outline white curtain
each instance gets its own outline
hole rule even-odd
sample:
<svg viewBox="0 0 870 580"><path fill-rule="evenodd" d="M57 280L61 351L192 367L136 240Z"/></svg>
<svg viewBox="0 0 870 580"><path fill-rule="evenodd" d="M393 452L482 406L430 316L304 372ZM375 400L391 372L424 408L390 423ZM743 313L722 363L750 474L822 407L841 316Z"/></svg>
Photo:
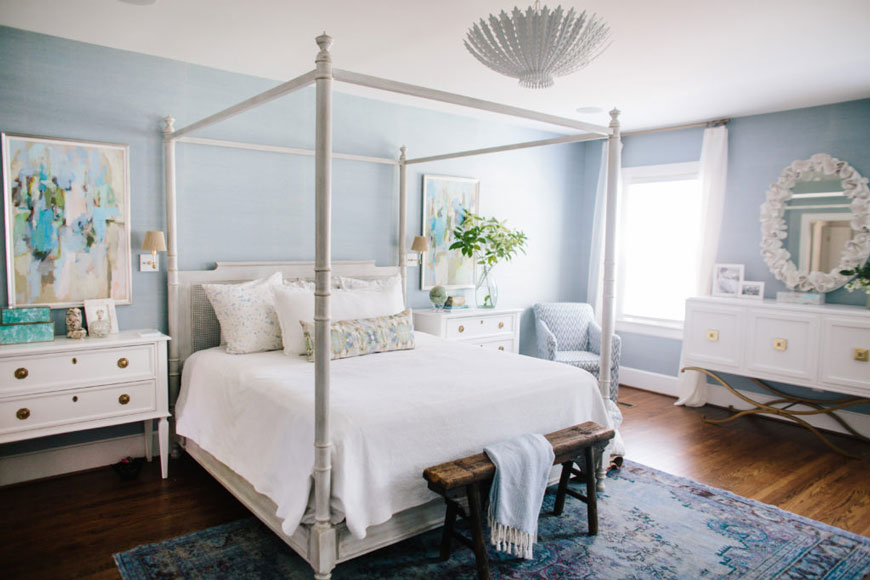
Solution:
<svg viewBox="0 0 870 580"><path fill-rule="evenodd" d="M701 209L702 241L700 245L696 285L696 296L707 296L711 294L713 268L717 257L725 199L728 159L728 133L726 125L705 129L700 160L700 175L702 202ZM697 406L704 406L708 399L708 389L705 375L692 371L680 373L678 389L679 395L676 405ZM680 367L684 366L681 360Z"/></svg>
<svg viewBox="0 0 870 580"><path fill-rule="evenodd" d="M593 214L593 221L589 268L587 286L587 302L592 305L597 322L601 324L603 284L604 244L608 153L608 140L602 141L601 155Z"/></svg>

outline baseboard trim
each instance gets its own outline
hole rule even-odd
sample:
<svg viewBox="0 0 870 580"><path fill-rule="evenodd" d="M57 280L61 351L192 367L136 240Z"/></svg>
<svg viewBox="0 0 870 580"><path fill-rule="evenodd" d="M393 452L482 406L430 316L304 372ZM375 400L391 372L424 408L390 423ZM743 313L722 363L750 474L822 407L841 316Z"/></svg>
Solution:
<svg viewBox="0 0 870 580"><path fill-rule="evenodd" d="M0 457L0 486L8 485L80 471L113 464L126 456L139 457L144 456L144 434L126 436L26 453ZM155 454L158 448L156 440L151 443Z"/></svg>
<svg viewBox="0 0 870 580"><path fill-rule="evenodd" d="M619 371L620 384L677 398L678 377L665 375L637 369L621 367ZM709 391L708 404L725 408L732 406L738 409L751 408L748 404L720 385L716 384L708 384ZM843 410L837 413L858 432L870 436L870 415ZM801 417L813 426L827 431L850 435L842 426L829 416L825 415ZM737 389L739 392L762 403L766 403L776 398L771 395L761 394ZM764 418L770 418L795 423L786 418L773 415L758 415Z"/></svg>
<svg viewBox="0 0 870 580"><path fill-rule="evenodd" d="M620 367L619 372L619 382L624 385L677 398L678 396L678 381L677 377L632 368Z"/></svg>

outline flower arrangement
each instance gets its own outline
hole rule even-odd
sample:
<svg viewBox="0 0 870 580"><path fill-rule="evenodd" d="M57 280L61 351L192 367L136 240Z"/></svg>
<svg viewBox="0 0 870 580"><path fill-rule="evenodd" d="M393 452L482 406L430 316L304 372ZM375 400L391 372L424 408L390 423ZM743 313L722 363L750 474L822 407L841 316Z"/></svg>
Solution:
<svg viewBox="0 0 870 580"><path fill-rule="evenodd" d="M494 218L485 218L466 211L462 223L454 229L453 233L455 240L449 249L459 249L462 254L467 257L474 257L477 253L477 264L490 268L494 266L501 260L509 261L520 251L525 253L526 236L522 231L508 229L505 221L499 221Z"/></svg>
<svg viewBox="0 0 870 580"><path fill-rule="evenodd" d="M500 221L494 218L485 218L466 211L462 223L455 228L453 232L455 241L450 245L451 250L458 249L464 256L476 259L476 263L483 267L475 286L475 298L479 308L492 308L496 306L498 295L498 288L491 274L492 268L502 260L509 261L520 252L525 253L527 238L523 231L509 229L504 221Z"/></svg>

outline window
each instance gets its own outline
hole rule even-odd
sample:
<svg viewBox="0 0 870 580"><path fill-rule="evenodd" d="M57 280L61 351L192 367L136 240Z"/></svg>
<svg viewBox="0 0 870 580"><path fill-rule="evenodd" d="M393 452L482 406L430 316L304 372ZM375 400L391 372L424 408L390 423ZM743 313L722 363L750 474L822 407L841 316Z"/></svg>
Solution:
<svg viewBox="0 0 870 580"><path fill-rule="evenodd" d="M698 162L628 168L623 170L623 189L620 201L620 248L616 312L618 329L680 338L684 316L685 300L695 292L701 235L701 198Z"/></svg>

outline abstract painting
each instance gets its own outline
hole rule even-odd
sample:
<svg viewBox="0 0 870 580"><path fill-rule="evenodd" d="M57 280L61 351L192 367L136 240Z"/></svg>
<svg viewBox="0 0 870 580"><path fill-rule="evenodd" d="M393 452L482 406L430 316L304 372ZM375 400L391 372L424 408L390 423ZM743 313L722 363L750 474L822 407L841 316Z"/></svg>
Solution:
<svg viewBox="0 0 870 580"><path fill-rule="evenodd" d="M111 298L118 304L131 304L131 268L128 146L120 145L2 134L8 298L10 306L41 305L57 308L81 306L86 299Z"/></svg>
<svg viewBox="0 0 870 580"><path fill-rule="evenodd" d="M423 175L423 235L429 239L429 249L423 253L423 259L421 269L421 289L426 290L438 285L443 286L447 289L472 288L474 284L474 259L465 257L457 250L448 249L453 241L453 229L463 223L466 210L478 214L479 192L479 180L474 179L431 175Z"/></svg>

